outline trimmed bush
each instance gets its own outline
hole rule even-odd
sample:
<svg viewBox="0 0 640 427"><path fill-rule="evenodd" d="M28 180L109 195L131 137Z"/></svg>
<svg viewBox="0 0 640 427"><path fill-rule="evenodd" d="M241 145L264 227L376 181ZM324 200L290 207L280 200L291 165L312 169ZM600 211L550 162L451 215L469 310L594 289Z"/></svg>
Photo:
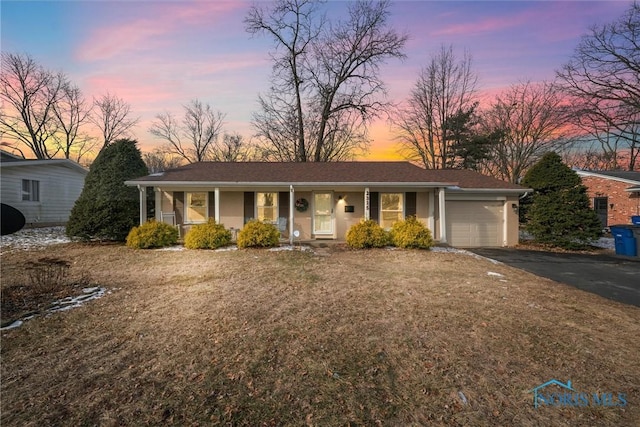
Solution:
<svg viewBox="0 0 640 427"><path fill-rule="evenodd" d="M159 248L176 244L178 239L178 232L177 228L168 224L151 220L138 227L134 227L129 233L126 239L126 246L136 249L142 249Z"/></svg>
<svg viewBox="0 0 640 427"><path fill-rule="evenodd" d="M429 249L434 245L434 242L430 231L423 222L419 221L415 216L410 216L403 221L399 221L393 224L390 234L392 243L395 246L402 248Z"/></svg>
<svg viewBox="0 0 640 427"><path fill-rule="evenodd" d="M184 239L184 247L191 249L214 249L231 244L232 237L231 232L225 228L223 224L217 224L214 219L210 218L207 223L194 225L187 233Z"/></svg>
<svg viewBox="0 0 640 427"><path fill-rule="evenodd" d="M246 223L242 230L238 233L237 244L239 248L254 247L273 247L279 245L280 233L275 225L254 220Z"/></svg>
<svg viewBox="0 0 640 427"><path fill-rule="evenodd" d="M348 246L358 249L369 248L378 248L388 246L390 243L389 233L384 230L376 221L370 220L364 220L349 229L346 236L346 241Z"/></svg>

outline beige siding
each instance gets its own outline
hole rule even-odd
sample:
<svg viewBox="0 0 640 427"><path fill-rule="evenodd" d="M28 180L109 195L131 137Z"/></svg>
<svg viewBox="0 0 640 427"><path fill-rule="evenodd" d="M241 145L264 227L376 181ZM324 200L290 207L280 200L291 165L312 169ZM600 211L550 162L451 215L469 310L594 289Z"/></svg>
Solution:
<svg viewBox="0 0 640 427"><path fill-rule="evenodd" d="M244 192L236 192L220 191L220 205L219 209L220 217L220 223L224 224L225 227L231 229L241 229L244 224Z"/></svg>
<svg viewBox="0 0 640 427"><path fill-rule="evenodd" d="M85 174L78 170L61 165L53 164L45 165L26 165L1 168L1 195L2 203L8 204L19 210L24 214L27 224L38 225L67 223L73 205L81 193L84 185ZM22 201L22 179L39 181L40 201Z"/></svg>
<svg viewBox="0 0 640 427"><path fill-rule="evenodd" d="M344 192L346 193L337 192L337 194L343 196L343 200L336 203L336 238L342 240L346 238L346 234L350 227L360 222L364 217L364 192ZM345 212L345 206L353 206L355 212Z"/></svg>

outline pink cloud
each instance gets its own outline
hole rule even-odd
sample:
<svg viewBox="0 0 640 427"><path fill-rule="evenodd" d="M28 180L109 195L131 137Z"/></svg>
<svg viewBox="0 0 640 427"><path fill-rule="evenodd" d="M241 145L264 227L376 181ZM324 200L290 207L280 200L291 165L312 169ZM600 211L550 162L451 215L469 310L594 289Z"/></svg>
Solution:
<svg viewBox="0 0 640 427"><path fill-rule="evenodd" d="M182 30L202 26L211 26L223 21L231 14L246 6L240 2L201 2L167 3L153 3L149 2L144 11L144 17L136 16L136 12L132 12L132 16L122 22L112 23L93 29L87 38L77 49L76 56L82 61L96 61L112 59L123 54L147 51L157 48L165 48L172 45L174 41L171 34L178 30Z"/></svg>

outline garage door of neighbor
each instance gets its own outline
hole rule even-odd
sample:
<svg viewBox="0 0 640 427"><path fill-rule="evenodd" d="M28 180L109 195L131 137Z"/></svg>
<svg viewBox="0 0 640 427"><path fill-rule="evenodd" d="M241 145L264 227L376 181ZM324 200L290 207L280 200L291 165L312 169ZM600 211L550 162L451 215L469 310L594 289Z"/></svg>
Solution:
<svg viewBox="0 0 640 427"><path fill-rule="evenodd" d="M498 247L503 246L504 221L503 208L503 202L499 201L447 201L446 204L447 235L449 243L453 246L460 247Z"/></svg>

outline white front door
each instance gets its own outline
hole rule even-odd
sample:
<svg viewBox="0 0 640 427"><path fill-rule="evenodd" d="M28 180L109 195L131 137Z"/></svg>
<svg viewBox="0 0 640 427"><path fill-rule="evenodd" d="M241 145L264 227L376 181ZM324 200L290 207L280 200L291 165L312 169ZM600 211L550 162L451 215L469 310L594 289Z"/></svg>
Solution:
<svg viewBox="0 0 640 427"><path fill-rule="evenodd" d="M333 235L334 231L333 208L333 193L329 192L323 192L319 193L314 193L313 216L313 231L315 235Z"/></svg>

